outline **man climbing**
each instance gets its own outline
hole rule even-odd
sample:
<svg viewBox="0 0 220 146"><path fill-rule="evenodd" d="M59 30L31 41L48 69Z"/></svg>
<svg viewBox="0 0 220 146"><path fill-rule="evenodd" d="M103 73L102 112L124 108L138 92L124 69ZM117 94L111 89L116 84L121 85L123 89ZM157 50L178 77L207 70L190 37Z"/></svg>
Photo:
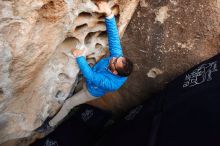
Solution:
<svg viewBox="0 0 220 146"><path fill-rule="evenodd" d="M131 73L133 69L133 65L131 61L127 58L123 56L122 49L115 19L114 15L112 11L107 2L102 2L97 2L98 9L97 12L102 13L106 15L105 21L108 38L110 56L102 59L96 64L92 67L89 66L86 59L83 55L83 50L73 49L73 55L75 56L80 69L86 81L86 85L84 86L82 90L66 101L61 109L57 115L50 121L50 126L54 126L65 117L68 113L73 107L86 102L92 100L96 99L104 95L108 92L112 92L117 90L126 82L127 78Z"/></svg>

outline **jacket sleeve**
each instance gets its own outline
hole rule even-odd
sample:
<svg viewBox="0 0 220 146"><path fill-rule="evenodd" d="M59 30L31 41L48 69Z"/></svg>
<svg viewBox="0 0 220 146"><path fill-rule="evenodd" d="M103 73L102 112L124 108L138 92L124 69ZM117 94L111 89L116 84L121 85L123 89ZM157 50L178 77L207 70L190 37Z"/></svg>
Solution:
<svg viewBox="0 0 220 146"><path fill-rule="evenodd" d="M98 87L109 91L113 91L117 90L117 88L107 77L100 73L98 73L92 70L90 66L88 64L84 56L80 56L82 57L77 57L77 63L83 75L86 79L86 80L91 82Z"/></svg>
<svg viewBox="0 0 220 146"><path fill-rule="evenodd" d="M114 56L118 57L123 55L122 48L120 42L120 38L118 32L118 31L116 23L114 15L112 18L105 18L106 29L108 38L109 49L110 55L111 56L113 57Z"/></svg>

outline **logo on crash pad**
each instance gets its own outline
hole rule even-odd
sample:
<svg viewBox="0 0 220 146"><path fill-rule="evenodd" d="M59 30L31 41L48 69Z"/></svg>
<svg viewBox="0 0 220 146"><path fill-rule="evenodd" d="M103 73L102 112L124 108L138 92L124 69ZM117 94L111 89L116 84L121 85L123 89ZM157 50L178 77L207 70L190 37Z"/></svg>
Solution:
<svg viewBox="0 0 220 146"><path fill-rule="evenodd" d="M212 79L213 72L217 72L218 71L217 66L217 61L214 62L208 63L206 63L201 65L197 68L191 73L186 75L185 80L183 86L183 88L187 87L191 87L202 84L203 83L209 81L213 80Z"/></svg>
<svg viewBox="0 0 220 146"><path fill-rule="evenodd" d="M49 139L48 138L43 146L59 146L57 141Z"/></svg>

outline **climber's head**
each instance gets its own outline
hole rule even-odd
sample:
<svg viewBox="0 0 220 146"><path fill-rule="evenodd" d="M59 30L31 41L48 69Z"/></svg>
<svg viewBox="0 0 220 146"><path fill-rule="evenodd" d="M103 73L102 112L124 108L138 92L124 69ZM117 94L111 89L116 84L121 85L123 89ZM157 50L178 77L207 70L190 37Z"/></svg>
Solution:
<svg viewBox="0 0 220 146"><path fill-rule="evenodd" d="M113 74L116 74L120 76L125 77L130 75L133 69L133 63L126 57L114 57L111 59L110 60L109 68Z"/></svg>

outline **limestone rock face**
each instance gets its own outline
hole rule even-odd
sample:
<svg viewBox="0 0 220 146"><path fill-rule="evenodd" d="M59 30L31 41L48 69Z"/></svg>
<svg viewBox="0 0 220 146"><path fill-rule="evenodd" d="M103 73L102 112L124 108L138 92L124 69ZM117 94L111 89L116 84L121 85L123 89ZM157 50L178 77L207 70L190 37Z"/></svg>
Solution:
<svg viewBox="0 0 220 146"><path fill-rule="evenodd" d="M92 0L15 0L9 1L1 0L0 5L0 95L0 143L13 139L29 136L34 130L40 126L47 117L55 114L64 101L69 96L73 84L76 79L77 74L79 70L74 58L71 54L71 48L82 47L86 49L87 58L93 58L97 61L107 53L107 39L103 15L95 12L96 6ZM120 36L122 36L129 21L137 5L138 0L119 1L113 0L109 2L117 18Z"/></svg>

